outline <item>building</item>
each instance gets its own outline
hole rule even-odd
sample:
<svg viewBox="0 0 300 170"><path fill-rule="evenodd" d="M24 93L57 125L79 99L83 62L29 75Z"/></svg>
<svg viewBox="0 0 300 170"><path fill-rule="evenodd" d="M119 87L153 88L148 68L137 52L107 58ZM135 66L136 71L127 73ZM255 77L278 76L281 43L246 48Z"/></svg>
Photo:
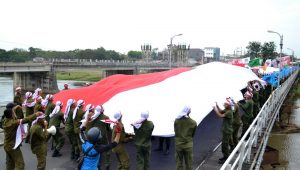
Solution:
<svg viewBox="0 0 300 170"><path fill-rule="evenodd" d="M219 61L220 59L220 48L216 47L205 47L204 50L204 56L208 62L211 61Z"/></svg>

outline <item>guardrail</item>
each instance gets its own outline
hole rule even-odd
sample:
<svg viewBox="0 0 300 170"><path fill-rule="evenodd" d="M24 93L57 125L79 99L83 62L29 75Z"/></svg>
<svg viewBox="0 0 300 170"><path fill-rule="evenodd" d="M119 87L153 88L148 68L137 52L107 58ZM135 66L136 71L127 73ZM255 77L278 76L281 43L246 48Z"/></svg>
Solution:
<svg viewBox="0 0 300 170"><path fill-rule="evenodd" d="M251 169L255 166L255 169L259 169L268 140L270 132L273 126L274 122L279 114L279 111L283 102L286 97L296 78L298 73L298 70L292 74L286 81L275 90L273 92L263 106L257 116L252 123L240 141L230 155L221 168L221 170L234 170L236 169L241 170L244 163L250 163L251 153L252 147L257 147L258 138L262 136L263 132L265 132L262 138L260 147L259 147L257 156L255 160L256 164L252 164Z"/></svg>

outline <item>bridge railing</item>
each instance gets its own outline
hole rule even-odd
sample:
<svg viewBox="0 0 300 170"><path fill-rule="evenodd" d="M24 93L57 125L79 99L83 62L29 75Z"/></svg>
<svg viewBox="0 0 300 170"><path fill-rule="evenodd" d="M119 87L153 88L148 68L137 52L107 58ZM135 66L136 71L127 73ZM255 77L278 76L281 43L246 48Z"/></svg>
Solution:
<svg viewBox="0 0 300 170"><path fill-rule="evenodd" d="M283 102L295 80L299 71L296 71L281 85L271 94L250 126L243 136L240 141L230 155L221 168L221 170L233 170L238 169L238 170L242 169L243 163L250 163L251 153L252 148L257 146L258 139L264 134L261 145L259 147L258 152L260 152L256 158L257 162L256 163L256 168L259 168L266 145L268 141L269 135L272 128L275 120L278 115L280 109Z"/></svg>

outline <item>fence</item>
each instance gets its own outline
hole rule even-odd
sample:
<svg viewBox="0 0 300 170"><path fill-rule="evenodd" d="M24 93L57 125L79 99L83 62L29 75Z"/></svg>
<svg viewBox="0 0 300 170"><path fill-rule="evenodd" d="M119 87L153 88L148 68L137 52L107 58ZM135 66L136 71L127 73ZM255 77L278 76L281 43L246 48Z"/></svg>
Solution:
<svg viewBox="0 0 300 170"><path fill-rule="evenodd" d="M273 92L263 106L257 116L252 123L242 138L221 168L221 170L231 170L236 169L241 170L244 163L250 163L251 151L253 147L257 147L258 139L262 136L260 145L259 145L256 156L253 160L257 162L254 164L252 164L250 169L259 169L262 161L264 152L267 144L270 132L277 117L282 104L291 88L297 76L298 71L296 71L281 85L275 90Z"/></svg>

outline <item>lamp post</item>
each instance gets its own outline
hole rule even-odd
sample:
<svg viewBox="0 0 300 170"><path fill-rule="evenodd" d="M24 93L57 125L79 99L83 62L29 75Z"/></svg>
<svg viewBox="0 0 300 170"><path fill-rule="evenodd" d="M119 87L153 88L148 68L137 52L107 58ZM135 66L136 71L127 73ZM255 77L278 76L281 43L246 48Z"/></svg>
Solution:
<svg viewBox="0 0 300 170"><path fill-rule="evenodd" d="M171 62L172 58L172 46L173 46L172 44L173 38L177 37L175 36L180 36L183 34L178 34L173 36L172 36L170 40L170 46L169 59L169 69L171 69L171 63L172 61Z"/></svg>
<svg viewBox="0 0 300 170"><path fill-rule="evenodd" d="M278 82L278 88L280 85L280 77L281 63L282 57L281 59L282 54L283 40L283 35L281 35L277 32L270 30L266 31L269 33L273 33L277 34L280 38L280 52L279 56L280 62L279 67Z"/></svg>
<svg viewBox="0 0 300 170"><path fill-rule="evenodd" d="M292 63L294 59L294 50L290 48L287 48L287 49L292 51Z"/></svg>

